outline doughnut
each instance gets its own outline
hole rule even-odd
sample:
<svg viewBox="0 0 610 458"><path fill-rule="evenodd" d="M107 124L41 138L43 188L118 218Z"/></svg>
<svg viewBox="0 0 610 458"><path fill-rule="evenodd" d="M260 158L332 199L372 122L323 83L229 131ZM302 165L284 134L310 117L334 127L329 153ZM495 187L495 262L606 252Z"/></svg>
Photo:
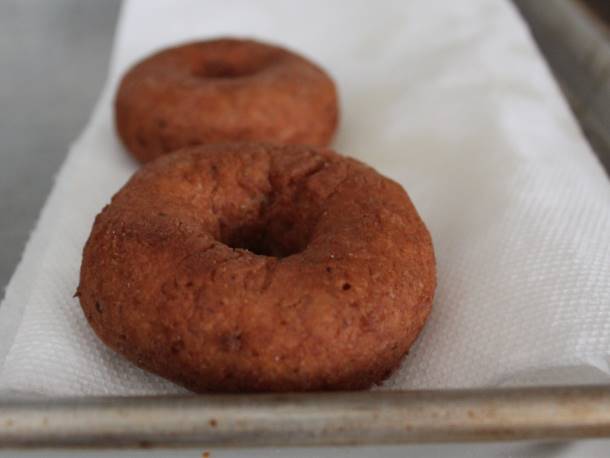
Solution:
<svg viewBox="0 0 610 458"><path fill-rule="evenodd" d="M325 146L330 142L338 122L338 106L336 89L332 80L322 69L299 55L282 48L254 41L223 38L186 44L161 51L141 61L128 71L120 83L115 100L115 120L118 134L127 150L139 161L146 162L176 149L203 144L233 142L269 142Z"/></svg>
<svg viewBox="0 0 610 458"><path fill-rule="evenodd" d="M77 295L89 324L106 345L139 366L194 391L248 392L364 389L384 379L397 367L421 330L430 311L435 287L435 261L430 235L403 188L366 165L321 147L261 144L217 144L185 148L144 165L97 216L84 249Z"/></svg>

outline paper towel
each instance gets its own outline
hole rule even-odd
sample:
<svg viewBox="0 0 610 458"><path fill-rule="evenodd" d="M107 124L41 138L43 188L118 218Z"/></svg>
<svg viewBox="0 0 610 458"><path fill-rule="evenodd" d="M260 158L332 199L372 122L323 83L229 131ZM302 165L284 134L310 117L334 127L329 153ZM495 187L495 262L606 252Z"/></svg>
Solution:
<svg viewBox="0 0 610 458"><path fill-rule="evenodd" d="M316 60L334 76L340 90L342 119L334 147L365 162L404 184L432 233L438 261L438 289L430 322L400 369L381 388L445 388L524 383L610 383L610 188L608 180L584 139L516 11L508 1L433 2L426 0L285 2L277 0L212 2L212 1L127 1L122 11L108 83L86 130L72 147L0 308L0 387L6 392L36 393L48 396L177 393L182 389L138 369L104 347L89 328L73 294L77 284L82 249L95 215L137 167L115 139L111 106L117 80L131 63L158 48L187 40L226 35L246 36L280 43Z"/></svg>

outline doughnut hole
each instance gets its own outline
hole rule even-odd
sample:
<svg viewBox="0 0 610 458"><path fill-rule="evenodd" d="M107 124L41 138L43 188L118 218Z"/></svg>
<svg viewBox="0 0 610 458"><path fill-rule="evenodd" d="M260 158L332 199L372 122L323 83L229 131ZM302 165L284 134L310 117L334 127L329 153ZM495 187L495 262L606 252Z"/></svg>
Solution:
<svg viewBox="0 0 610 458"><path fill-rule="evenodd" d="M201 78L228 79L240 78L250 76L251 76L261 71L263 67L262 63L246 65L239 65L218 60L220 61L206 61L198 68L194 69L194 76Z"/></svg>
<svg viewBox="0 0 610 458"><path fill-rule="evenodd" d="M310 242L312 230L319 218L319 209L300 205L300 201L306 194L301 188L301 199L287 198L285 191L268 190L266 195L260 199L264 204L260 205L256 214L226 215L220 224L220 233L217 240L234 249L245 249L257 255L279 258L283 258L298 254L304 251ZM291 195L290 190L286 194Z"/></svg>
<svg viewBox="0 0 610 458"><path fill-rule="evenodd" d="M253 76L263 71L271 66L278 58L275 52L262 52L244 55L241 52L225 54L217 57L210 56L206 58L198 65L193 68L193 75L200 78L223 79L234 79Z"/></svg>
<svg viewBox="0 0 610 458"><path fill-rule="evenodd" d="M295 230L295 224L290 215L286 215L286 219L265 223L259 222L236 227L222 235L220 241L233 249L245 249L257 255L279 258L283 258L301 253L307 246L309 239L309 234L303 233L299 230Z"/></svg>
<svg viewBox="0 0 610 458"><path fill-rule="evenodd" d="M313 232L320 219L325 199L318 194L319 181L325 181L324 176L330 176L330 181L337 182L341 181L345 170L340 171L334 167L325 167L325 162L309 158L293 164L288 160L281 166L284 173L291 178L285 181L269 177L269 181L260 177L247 180L243 177L226 178L228 182L241 184L228 185L223 189L229 189L231 197L224 205L220 206L216 215L218 223L218 230L213 232L216 240L233 249L247 250L256 255L278 258L283 258L303 253L310 243ZM327 187L334 188L331 183L323 183ZM223 175L223 171L219 170L218 174Z"/></svg>

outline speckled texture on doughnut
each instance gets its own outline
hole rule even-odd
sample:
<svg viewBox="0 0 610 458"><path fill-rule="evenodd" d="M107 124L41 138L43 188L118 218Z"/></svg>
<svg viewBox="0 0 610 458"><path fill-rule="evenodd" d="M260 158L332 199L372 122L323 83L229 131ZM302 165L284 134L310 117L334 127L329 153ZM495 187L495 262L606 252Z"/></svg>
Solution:
<svg viewBox="0 0 610 458"><path fill-rule="evenodd" d="M202 144L230 142L254 142L265 141L289 144L327 145L331 140L338 122L338 101L334 83L322 69L299 55L282 48L250 40L219 39L186 44L161 51L143 60L128 71L119 85L115 101L115 118L118 134L127 149L140 161L145 162L177 149Z"/></svg>
<svg viewBox="0 0 610 458"><path fill-rule="evenodd" d="M78 295L87 319L103 342L138 365L195 391L274 391L362 389L384 379L400 362L422 328L429 313L435 287L435 262L430 235L402 187L361 163L323 148L254 144L201 146L182 150L153 161L138 171L97 217L84 251Z"/></svg>

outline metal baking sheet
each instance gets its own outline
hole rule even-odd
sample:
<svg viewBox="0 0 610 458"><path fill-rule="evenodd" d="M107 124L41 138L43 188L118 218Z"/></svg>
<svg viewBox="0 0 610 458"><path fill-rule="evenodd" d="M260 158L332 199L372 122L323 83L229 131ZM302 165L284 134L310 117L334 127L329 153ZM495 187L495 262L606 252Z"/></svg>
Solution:
<svg viewBox="0 0 610 458"><path fill-rule="evenodd" d="M610 171L610 15L610 2L606 0L513 0L528 23L537 42L551 67L585 134L607 171Z"/></svg>
<svg viewBox="0 0 610 458"><path fill-rule="evenodd" d="M388 444L423 442L455 442L610 437L610 386L589 387L518 388L506 389L292 394L272 395L217 395L178 397L85 398L78 399L5 401L0 403L0 447L29 447L139 447L285 445L333 445Z"/></svg>
<svg viewBox="0 0 610 458"><path fill-rule="evenodd" d="M85 447L98 448L127 447L287 445L343 445L430 442L463 442L535 439L565 439L610 437L610 386L431 391L371 392L263 395L218 395L179 397L88 398L47 400L37 399L0 400L0 447ZM552 9L535 1L517 0L518 4L539 36L555 46L555 55L574 56L563 68L558 63L562 82L577 114L588 132L600 132L596 144L602 160L607 154L607 129L598 129L608 118L607 68L610 61L607 40L601 39L597 28L587 25L585 16L576 14L579 5L569 0L556 0ZM586 48L594 58L580 61Z"/></svg>

